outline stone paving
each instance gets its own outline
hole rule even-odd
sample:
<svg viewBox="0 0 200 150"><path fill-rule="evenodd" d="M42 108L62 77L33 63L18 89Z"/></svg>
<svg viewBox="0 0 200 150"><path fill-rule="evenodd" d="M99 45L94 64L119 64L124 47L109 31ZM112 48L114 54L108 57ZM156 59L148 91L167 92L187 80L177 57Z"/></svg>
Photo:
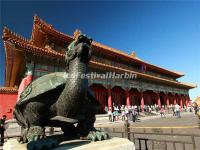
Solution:
<svg viewBox="0 0 200 150"><path fill-rule="evenodd" d="M99 129L108 132L111 137L115 136L122 137L129 137L129 139L135 143L136 149L139 149L139 138L140 140L142 149L145 149L145 141L147 141L147 144L148 150L200 150L200 134L199 121L197 117L192 113L182 113L182 117L181 118L177 118L171 115L170 114L165 117L167 118L160 118L160 116L148 117L141 118L140 120L135 123L134 123L130 121L130 126L126 136L126 132L123 121L118 121L114 123L110 122L106 123L107 122L101 123L99 122L95 124Z"/></svg>

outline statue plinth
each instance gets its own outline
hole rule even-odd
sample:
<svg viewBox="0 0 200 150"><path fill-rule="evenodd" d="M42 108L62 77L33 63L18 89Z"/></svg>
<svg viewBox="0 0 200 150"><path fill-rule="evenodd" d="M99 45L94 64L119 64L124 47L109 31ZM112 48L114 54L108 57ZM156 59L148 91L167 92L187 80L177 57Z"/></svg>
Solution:
<svg viewBox="0 0 200 150"><path fill-rule="evenodd" d="M112 138L110 139L102 141L92 142L91 142L87 140L74 140L64 141L59 144L59 147L52 149L53 150L69 150L67 149L74 150L111 150L135 150L135 148L134 143L129 141L128 139L122 138ZM12 149L19 150L27 150L26 146L28 145L26 144L22 144L18 143L16 139L9 139L4 145L3 150L14 150Z"/></svg>

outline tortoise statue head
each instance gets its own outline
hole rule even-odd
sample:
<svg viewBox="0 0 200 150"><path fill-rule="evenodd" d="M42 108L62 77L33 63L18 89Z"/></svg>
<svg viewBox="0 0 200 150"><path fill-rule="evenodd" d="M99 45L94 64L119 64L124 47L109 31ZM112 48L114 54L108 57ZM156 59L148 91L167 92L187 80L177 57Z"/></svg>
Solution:
<svg viewBox="0 0 200 150"><path fill-rule="evenodd" d="M77 57L81 59L81 61L85 61L83 62L88 63L91 57L92 48L91 47L92 39L87 37L86 35L82 35L82 34L78 36L68 47L66 52L65 59L67 67L69 66L70 61L71 61Z"/></svg>

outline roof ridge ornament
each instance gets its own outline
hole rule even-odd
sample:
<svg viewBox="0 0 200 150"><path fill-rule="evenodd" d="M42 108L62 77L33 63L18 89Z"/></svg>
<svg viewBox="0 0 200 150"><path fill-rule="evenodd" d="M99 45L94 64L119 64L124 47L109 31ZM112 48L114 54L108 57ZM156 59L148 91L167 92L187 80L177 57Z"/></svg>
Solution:
<svg viewBox="0 0 200 150"><path fill-rule="evenodd" d="M39 25L40 26L46 25L47 27L52 28L53 26L42 19L36 14L34 16L34 23Z"/></svg>
<svg viewBox="0 0 200 150"><path fill-rule="evenodd" d="M2 39L5 41L9 39L11 32L8 27L5 26L3 30L3 34Z"/></svg>
<svg viewBox="0 0 200 150"><path fill-rule="evenodd" d="M73 34L73 38L76 39L82 34L81 30L78 29L77 28Z"/></svg>
<svg viewBox="0 0 200 150"><path fill-rule="evenodd" d="M136 57L136 53L137 52L133 51L130 53L130 57L131 56L135 58Z"/></svg>
<svg viewBox="0 0 200 150"><path fill-rule="evenodd" d="M35 14L34 17L34 22L40 21L39 20L39 18L37 14Z"/></svg>

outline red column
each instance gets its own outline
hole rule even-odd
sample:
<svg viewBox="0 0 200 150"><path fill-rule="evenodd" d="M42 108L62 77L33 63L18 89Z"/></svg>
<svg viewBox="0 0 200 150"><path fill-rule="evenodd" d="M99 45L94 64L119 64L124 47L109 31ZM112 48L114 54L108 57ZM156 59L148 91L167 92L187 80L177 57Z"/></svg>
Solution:
<svg viewBox="0 0 200 150"><path fill-rule="evenodd" d="M144 99L143 92L139 93L141 94L141 107L143 113L144 111Z"/></svg>
<svg viewBox="0 0 200 150"><path fill-rule="evenodd" d="M169 107L169 98L167 94L166 95L166 103L168 109Z"/></svg>
<svg viewBox="0 0 200 150"><path fill-rule="evenodd" d="M186 109L188 106L188 99L186 95L185 97Z"/></svg>
<svg viewBox="0 0 200 150"><path fill-rule="evenodd" d="M158 96L157 103L158 107L162 108L161 107L160 95L161 94L157 93L157 98Z"/></svg>
<svg viewBox="0 0 200 150"><path fill-rule="evenodd" d="M183 108L183 103L181 95L180 98L180 107Z"/></svg>
<svg viewBox="0 0 200 150"><path fill-rule="evenodd" d="M126 105L129 106L130 106L130 95L128 89L126 91Z"/></svg>
<svg viewBox="0 0 200 150"><path fill-rule="evenodd" d="M175 95L173 96L174 100L174 105L176 105L176 96Z"/></svg>
<svg viewBox="0 0 200 150"><path fill-rule="evenodd" d="M108 107L109 111L111 107L112 109L112 99L111 92L111 88L109 87L107 91L108 95Z"/></svg>

